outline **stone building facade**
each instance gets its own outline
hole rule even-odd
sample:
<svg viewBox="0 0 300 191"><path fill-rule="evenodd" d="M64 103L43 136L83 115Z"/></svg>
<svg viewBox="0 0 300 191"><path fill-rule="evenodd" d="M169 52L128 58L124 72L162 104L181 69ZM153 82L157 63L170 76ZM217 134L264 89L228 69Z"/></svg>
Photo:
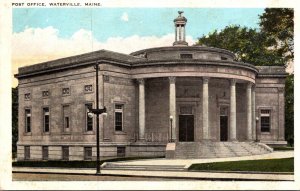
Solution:
<svg viewBox="0 0 300 191"><path fill-rule="evenodd" d="M251 143L253 147L258 146L270 150L267 145L287 144L284 138L284 93L286 73L284 67L276 66L256 66L235 61L235 56L232 52L218 48L199 46L189 46L185 41L185 26L187 21L180 11L179 16L174 20L175 28L175 41L172 46L146 49L135 52L128 55L105 50L97 51L19 68L19 72L15 75L19 82L19 125L18 160L94 160L96 155L96 119L87 117L88 108L95 108L95 64L99 64L99 101L100 107L107 107L107 116L100 116L100 157L129 156L160 156L175 157L181 155L177 153L184 143L205 143L209 146L227 142L229 150L234 150L234 146L228 143L241 144ZM210 156L207 152L203 157Z"/></svg>

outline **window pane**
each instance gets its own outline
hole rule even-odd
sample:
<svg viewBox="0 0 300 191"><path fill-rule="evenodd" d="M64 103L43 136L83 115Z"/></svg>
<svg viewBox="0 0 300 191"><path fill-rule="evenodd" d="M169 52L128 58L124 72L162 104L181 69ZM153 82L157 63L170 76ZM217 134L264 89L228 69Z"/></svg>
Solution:
<svg viewBox="0 0 300 191"><path fill-rule="evenodd" d="M31 113L30 109L26 109L25 112L25 125L26 123L25 130L27 132L31 132Z"/></svg>
<svg viewBox="0 0 300 191"><path fill-rule="evenodd" d="M43 160L48 160L48 146L43 146L42 149L42 156Z"/></svg>
<svg viewBox="0 0 300 191"><path fill-rule="evenodd" d="M65 117L65 128L69 128L69 117Z"/></svg>
<svg viewBox="0 0 300 191"><path fill-rule="evenodd" d="M269 132L270 130L270 117L266 116L268 117L261 117L261 132Z"/></svg>
<svg viewBox="0 0 300 191"><path fill-rule="evenodd" d="M49 114L49 108L45 108L43 109L44 115L44 130L45 132L49 132L49 119L50 121Z"/></svg>
<svg viewBox="0 0 300 191"><path fill-rule="evenodd" d="M85 147L84 150L84 156L85 160L91 160L92 158L92 147Z"/></svg>
<svg viewBox="0 0 300 191"><path fill-rule="evenodd" d="M88 111L87 113L88 109L92 109L92 104L86 104L86 130L88 131L92 131L93 129L93 118L88 117Z"/></svg>
<svg viewBox="0 0 300 191"><path fill-rule="evenodd" d="M122 109L123 107L123 105L121 104L116 104L115 107L115 109Z"/></svg>
<svg viewBox="0 0 300 191"><path fill-rule="evenodd" d="M26 159L30 159L30 146L25 146L24 149L24 156L25 154L24 158Z"/></svg>
<svg viewBox="0 0 300 191"><path fill-rule="evenodd" d="M115 112L115 130L118 131L122 131L122 112Z"/></svg>
<svg viewBox="0 0 300 191"><path fill-rule="evenodd" d="M62 149L63 155L62 153L63 159L64 160L69 160L69 147L67 146L63 146Z"/></svg>
<svg viewBox="0 0 300 191"><path fill-rule="evenodd" d="M45 118L45 132L49 132L49 115L46 115Z"/></svg>

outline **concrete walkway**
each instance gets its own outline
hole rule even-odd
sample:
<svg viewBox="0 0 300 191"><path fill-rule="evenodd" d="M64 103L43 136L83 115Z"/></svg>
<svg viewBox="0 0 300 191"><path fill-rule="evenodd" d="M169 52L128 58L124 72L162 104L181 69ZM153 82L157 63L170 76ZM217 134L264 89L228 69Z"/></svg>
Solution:
<svg viewBox="0 0 300 191"><path fill-rule="evenodd" d="M104 169L100 171L102 175L111 175L113 180L114 175L124 176L151 177L176 178L184 180L189 179L212 180L258 180L281 181L286 180L290 181L294 180L294 175L291 173L260 173L238 172L201 172L179 171L161 171L121 170L106 170ZM153 159L141 160L118 162L114 162L119 164L142 165L182 165L189 166L194 163L220 162L221 161L235 161L244 160L265 159L287 158L295 156L293 151L286 151L284 152L276 152L268 154L263 155L249 156L229 158L205 159L188 159L184 160L172 159ZM19 172L30 173L43 173L66 174L87 174L91 175L95 174L95 169L86 169L64 168L47 168L25 167L13 167L13 172L15 173Z"/></svg>
<svg viewBox="0 0 300 191"><path fill-rule="evenodd" d="M184 165L186 169L187 168L191 165L197 163L204 163L219 162L232 161L251 160L268 159L272 159L287 158L294 157L294 151L283 151L279 152L274 152L266 154L260 155L245 156L239 157L223 158L219 158L199 159L166 159L162 158L158 159L150 159L138 160L126 161L112 162L112 163L128 165Z"/></svg>

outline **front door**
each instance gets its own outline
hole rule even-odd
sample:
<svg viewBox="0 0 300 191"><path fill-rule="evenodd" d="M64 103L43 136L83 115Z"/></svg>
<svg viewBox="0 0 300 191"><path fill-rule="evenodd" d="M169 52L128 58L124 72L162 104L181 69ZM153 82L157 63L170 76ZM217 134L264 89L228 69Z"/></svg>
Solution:
<svg viewBox="0 0 300 191"><path fill-rule="evenodd" d="M179 115L179 141L182 142L190 142L194 141L194 115Z"/></svg>
<svg viewBox="0 0 300 191"><path fill-rule="evenodd" d="M228 141L228 107L226 106L222 106L220 109L220 141Z"/></svg>
<svg viewBox="0 0 300 191"><path fill-rule="evenodd" d="M220 116L220 140L223 141L228 141L228 116Z"/></svg>

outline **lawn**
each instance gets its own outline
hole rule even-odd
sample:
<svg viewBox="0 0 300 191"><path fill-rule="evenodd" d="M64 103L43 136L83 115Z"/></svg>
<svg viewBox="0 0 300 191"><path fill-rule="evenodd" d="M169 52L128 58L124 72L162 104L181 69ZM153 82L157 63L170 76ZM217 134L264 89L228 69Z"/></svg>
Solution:
<svg viewBox="0 0 300 191"><path fill-rule="evenodd" d="M283 146L285 147L274 147L273 150L276 151L287 151L294 150L294 147L289 147Z"/></svg>
<svg viewBox="0 0 300 191"><path fill-rule="evenodd" d="M189 167L189 170L194 171L243 171L264 172L294 172L294 158L285 158L283 159L275 159L253 160L237 161L225 162L206 163L198 164L194 164Z"/></svg>
<svg viewBox="0 0 300 191"><path fill-rule="evenodd" d="M96 161L62 161L54 160L51 160L47 161L17 161L12 163L12 166L15 167L59 167L66 168L95 168L96 166ZM111 158L113 159L100 160L100 163L108 162L125 161L131 160L146 159L153 159L154 157L127 157L125 158ZM157 158L163 158L161 157L155 157Z"/></svg>

